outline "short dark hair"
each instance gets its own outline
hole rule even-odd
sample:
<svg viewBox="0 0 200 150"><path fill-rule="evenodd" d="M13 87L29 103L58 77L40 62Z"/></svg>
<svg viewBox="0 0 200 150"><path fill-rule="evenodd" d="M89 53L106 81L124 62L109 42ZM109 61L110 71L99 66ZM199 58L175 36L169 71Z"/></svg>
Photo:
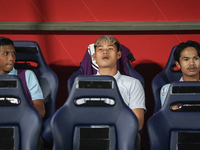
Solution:
<svg viewBox="0 0 200 150"><path fill-rule="evenodd" d="M194 47L195 48L197 52L199 57L200 57L200 44L198 42L189 40L190 41L184 42L183 42L178 45L177 46L174 52L173 57L174 55L174 60L178 62L179 64L179 61L180 55L183 50L188 47Z"/></svg>
<svg viewBox="0 0 200 150"><path fill-rule="evenodd" d="M14 47L14 45L13 41L8 38L4 37L0 37L0 46L11 45L13 45Z"/></svg>

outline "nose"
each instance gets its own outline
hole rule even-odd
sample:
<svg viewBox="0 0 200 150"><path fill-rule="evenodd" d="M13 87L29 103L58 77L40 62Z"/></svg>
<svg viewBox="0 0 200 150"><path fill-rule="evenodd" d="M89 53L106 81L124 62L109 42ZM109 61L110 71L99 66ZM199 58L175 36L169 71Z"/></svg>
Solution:
<svg viewBox="0 0 200 150"><path fill-rule="evenodd" d="M106 50L105 48L103 51L103 54L107 54L108 52L107 48Z"/></svg>
<svg viewBox="0 0 200 150"><path fill-rule="evenodd" d="M11 53L9 53L9 61L13 61L14 63L15 59L15 54Z"/></svg>
<svg viewBox="0 0 200 150"><path fill-rule="evenodd" d="M191 59L190 61L190 65L194 65L194 59Z"/></svg>

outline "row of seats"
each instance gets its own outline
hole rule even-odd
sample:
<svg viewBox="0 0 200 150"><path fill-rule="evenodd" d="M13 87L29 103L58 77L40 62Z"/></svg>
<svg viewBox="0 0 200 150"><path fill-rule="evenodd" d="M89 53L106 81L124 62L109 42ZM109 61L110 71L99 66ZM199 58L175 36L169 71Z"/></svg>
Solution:
<svg viewBox="0 0 200 150"><path fill-rule="evenodd" d="M78 71L71 76L68 81L68 90L69 96L65 104L57 111L55 109L55 105L58 87L58 79L56 75L49 67L45 61L38 44L32 41L13 41L16 49L16 61L15 68L20 69L30 69L34 71L38 79L44 94L44 99L46 111L46 115L42 121L34 109L28 110L33 112L34 115L33 119L25 113L29 113L26 108L31 108L30 104L26 102L26 97L20 96L24 94L23 88L21 91L21 81L16 76L1 76L0 81L7 81L11 80L11 86L5 87L4 82L0 82L0 88L5 94L0 94L0 99L4 99L13 97L15 101L20 100L19 104L12 106L3 106L0 114L4 114L7 113L1 121L1 125L0 130L5 131L8 129L15 135L14 142L15 149L27 150L28 149L35 149L33 141L37 142L39 135L34 133L42 133L42 136L45 142L50 143L53 135L54 149L88 149L87 146L91 146L90 149L97 149L98 145L101 145L102 149L106 149L109 145L109 150L114 149L134 149L137 135L137 119L130 110L124 103L120 95L115 81L112 77L92 76L85 71L85 63L91 56L91 47L89 46ZM163 132L160 131L158 127L157 119L165 113L164 109L170 109L167 105L161 109L159 94L161 86L176 80L181 77L181 71L174 71L174 61L172 55L174 48L173 48L167 64L164 70L153 79L152 86L155 102L154 114L149 120L148 127L152 149L167 149L165 144L169 144L169 140L165 140L170 136L174 138L180 134L178 130L174 131L172 136L170 126L168 122L169 118L167 116L161 123L166 123L166 130L162 127ZM129 49L122 45L122 59L119 63L123 62L123 68L121 65L118 69L123 73L139 79L144 87L144 80L131 66L129 60L134 60ZM158 134L161 133L168 133L164 140ZM35 135L29 139L25 134L32 135L31 132ZM15 116L14 114L17 114L17 107L22 112ZM153 146L156 142L160 142L159 146ZM9 124L14 117L15 121ZM100 133L100 138L95 136ZM177 113L177 111L171 111L169 112ZM23 120L26 125L22 125ZM17 90L15 95L13 91ZM86 76L78 76L80 75L88 75ZM172 119L172 123L176 119ZM16 122L20 119L20 123ZM8 120L8 113L10 117ZM35 126L33 122L36 122ZM34 129L31 128L34 125Z"/></svg>
<svg viewBox="0 0 200 150"><path fill-rule="evenodd" d="M41 134L35 134L36 130L30 130L33 124L37 128L37 133L41 133L42 137L47 144L51 142L53 133L53 137L59 137L54 139L54 149L62 149L60 142L64 145L63 149L66 149L65 141L69 139L68 135L61 139L62 136L57 133L64 133L69 131L66 129L67 123L63 121L66 118L72 119L68 115L63 118L59 121L53 121L59 119L61 115L52 119L53 116L57 116L56 114L63 110L65 105L60 109L56 112L55 107L58 88L58 79L55 73L50 69L45 60L43 56L39 46L36 42L32 41L14 41L14 45L16 50L16 58L15 69L29 69L33 71L36 75L41 86L44 96L44 100L46 112L45 116L42 121L38 117L37 113L33 115L39 120L34 124L28 121L30 119L27 119L28 115L24 112L23 122L23 126L16 122L17 116L14 123L12 120L19 108L23 112L27 105L30 107L29 103L25 102L26 105L22 105L26 100L26 96L22 97L20 96L24 94L23 87L21 90L21 81L15 76L7 76L4 80L4 76L0 76L2 81L7 80L5 81L13 80L16 84L14 87L12 86L8 88L3 85L0 89L5 92L0 92L6 95L1 95L2 100L13 99L16 101L20 101L15 105L7 107L6 105L1 106L4 113L0 113L3 115L5 112L11 116L9 122L4 123L2 119L2 125L1 127L4 132L6 128L12 129L11 140L15 143L10 147L14 146L16 150L17 149L25 150L30 149L34 149L36 148L33 144L37 143L39 138L37 137ZM135 116L125 104L122 100L120 101L123 103L116 103L116 99L122 99L116 86L115 80L109 78L104 80L109 80L109 85L111 81L112 88L110 90L114 92L114 97L110 96L108 97L104 95L102 98L100 103L106 104L106 107L103 111L108 113L97 113L101 116L92 118L96 118L97 123L92 122L92 130L96 130L96 132L101 132L105 134L101 136L106 136L108 137L106 143L104 137L103 138L103 143L100 139L96 140L96 144L103 144L106 146L110 145L109 141L110 142L115 145L117 145L113 143L118 143L114 140L116 136L115 130L122 132L120 129L124 129L121 138L118 134L118 140L125 141L117 146L123 148L132 149L135 145L136 138L137 134L137 120ZM131 69L134 75L139 75L142 83L144 82L142 77L135 71L134 71L130 64L126 64L126 70ZM124 135L125 131L126 125L121 125L126 122L130 122L129 127L132 127L132 132L128 131L126 135ZM28 133L35 136L31 139L25 136L24 135L25 139L21 137L24 133ZM107 121L110 120L109 126L104 123L106 122L99 123L108 116ZM73 74L69 81L73 84L75 79ZM80 143L85 143L87 144L81 144L81 146L88 145L84 138L84 140ZM87 95L90 98L96 99L98 95L94 96ZM86 89L81 89L80 88L78 93L82 93L86 96L85 92L79 92ZM64 124L64 130L57 131L61 129L60 125ZM80 124L76 131L83 130ZM104 94L109 92L103 92L98 92L98 94ZM85 110L81 113L79 113L83 115L87 107L83 107ZM55 124L54 127L51 127L51 121ZM14 124L15 126L11 128L9 124ZM127 53L131 54L129 50L126 47ZM115 105L107 104L108 102L114 103ZM87 128L91 127L89 123L87 123ZM132 118L131 120L127 120L128 116ZM69 92L69 98L73 90ZM68 104L70 101L68 97L67 102ZM110 137L114 132L115 136ZM98 105L94 107L97 110ZM72 131L74 130L70 130L71 134L73 134ZM13 107L15 107L16 111L14 111ZM59 125L59 129L55 128ZM55 144L57 140L59 144ZM111 116L114 119L109 119ZM25 124L27 126L28 127L24 128ZM12 91L12 95L11 93L7 91ZM9 101L13 104L15 102ZM117 122L116 126L113 124ZM97 102L99 105L99 101L94 101ZM42 130L40 131L41 126L42 126ZM100 130L105 129L103 132ZM103 79L97 79L101 81ZM76 90L76 84L74 88ZM78 108L80 111L80 105ZM117 109L119 112L117 115ZM71 119L69 122L73 122ZM31 132L27 132L28 129ZM5 139L8 141L11 139ZM131 139L131 142L127 139ZM71 147L67 148L67 149L71 149ZM113 146L112 149L116 149ZM90 116L95 114L92 113ZM82 119L86 117L81 117ZM72 144L67 144L70 146ZM108 91L108 88L105 89ZM10 94L6 94L8 92ZM80 70L76 71L79 72ZM76 115L80 116L79 114ZM62 140L63 142L59 141ZM6 146L7 144L3 145Z"/></svg>

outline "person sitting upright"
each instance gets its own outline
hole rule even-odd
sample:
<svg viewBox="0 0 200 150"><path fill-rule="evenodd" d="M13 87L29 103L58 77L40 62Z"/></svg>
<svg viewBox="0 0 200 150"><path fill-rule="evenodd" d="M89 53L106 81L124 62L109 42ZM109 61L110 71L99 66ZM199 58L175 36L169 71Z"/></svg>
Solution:
<svg viewBox="0 0 200 150"><path fill-rule="evenodd" d="M0 74L17 75L21 78L21 80L26 80L23 82L27 84L25 85L23 84L25 91L30 101L39 113L43 119L44 115L45 117L45 108L43 98L43 94L41 88L39 84L36 76L33 71L29 70L24 70L25 78L26 79L24 79L20 76L19 75L19 73L23 73L22 70L17 70L14 68L14 64L16 59L15 54L16 53L15 50L14 46L13 41L8 38L2 37L0 37ZM27 91L25 86L27 86Z"/></svg>
<svg viewBox="0 0 200 150"><path fill-rule="evenodd" d="M175 50L173 55L174 57L175 63L178 68L180 68L181 72L182 72L182 76L179 81L181 82L184 81L199 81L200 79L199 75L200 69L200 45L198 42L194 41L186 41L188 42L183 42L178 45ZM163 106L167 94L170 86L170 82L169 84L167 84L162 87L160 92L161 106Z"/></svg>
<svg viewBox="0 0 200 150"><path fill-rule="evenodd" d="M95 52L93 55L93 59L97 61L96 62L99 68L97 75L108 75L113 76L116 80L120 93L124 101L134 113L137 117L139 126L138 130L141 130L143 126L144 120L144 112L146 111L145 102L145 98L144 91L143 87L141 83L138 79L124 75L121 75L119 71L117 69L117 60L121 58L121 54L120 45L119 41L114 37L109 35L104 35L106 36L102 36L96 40L95 45L94 43Z"/></svg>

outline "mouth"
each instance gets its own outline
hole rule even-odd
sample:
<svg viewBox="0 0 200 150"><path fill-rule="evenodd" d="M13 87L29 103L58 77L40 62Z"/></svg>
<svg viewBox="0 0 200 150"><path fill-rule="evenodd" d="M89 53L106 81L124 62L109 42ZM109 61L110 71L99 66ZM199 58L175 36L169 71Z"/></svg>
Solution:
<svg viewBox="0 0 200 150"><path fill-rule="evenodd" d="M197 68L195 67L191 67L187 69L191 72L193 72L197 70Z"/></svg>
<svg viewBox="0 0 200 150"><path fill-rule="evenodd" d="M6 65L14 66L14 63L7 63Z"/></svg>
<svg viewBox="0 0 200 150"><path fill-rule="evenodd" d="M104 60L108 60L110 58L106 57L101 58Z"/></svg>

